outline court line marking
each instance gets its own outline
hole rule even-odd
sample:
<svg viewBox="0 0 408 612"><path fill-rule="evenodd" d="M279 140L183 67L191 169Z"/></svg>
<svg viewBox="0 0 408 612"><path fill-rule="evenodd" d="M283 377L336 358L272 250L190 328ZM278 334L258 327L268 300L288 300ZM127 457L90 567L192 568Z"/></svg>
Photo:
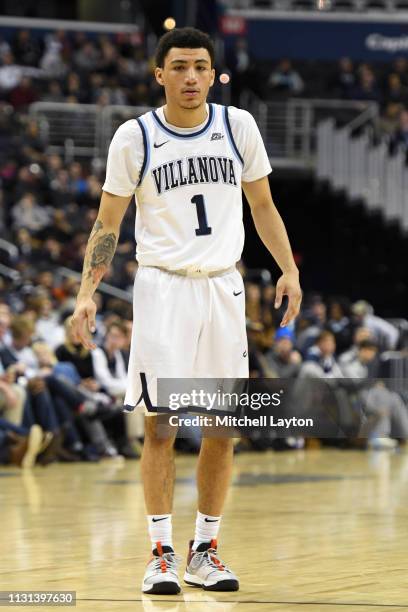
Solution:
<svg viewBox="0 0 408 612"><path fill-rule="evenodd" d="M287 605L315 605L338 606L356 606L377 607L394 608L403 610L408 608L408 605L402 604L379 604L375 603L333 602L324 602L312 601L308 602L265 600L233 600L221 599L217 601L181 599L162 599L158 596L150 600L146 598L124 599L83 598L76 598L76 601L103 602L142 602L151 601L155 603L184 603L217 604L224 603L247 604L264 604Z"/></svg>

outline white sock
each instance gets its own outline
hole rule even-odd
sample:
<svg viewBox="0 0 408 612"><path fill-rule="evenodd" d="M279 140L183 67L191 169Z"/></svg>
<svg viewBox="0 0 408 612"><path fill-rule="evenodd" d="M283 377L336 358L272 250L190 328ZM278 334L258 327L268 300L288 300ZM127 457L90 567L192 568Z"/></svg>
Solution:
<svg viewBox="0 0 408 612"><path fill-rule="evenodd" d="M209 543L212 539L216 539L218 534L219 529L222 516L214 516L203 514L198 511L197 513L195 533L193 546L193 550L196 550L199 545L203 543Z"/></svg>
<svg viewBox="0 0 408 612"><path fill-rule="evenodd" d="M149 535L151 540L152 550L154 550L157 546L157 542L160 542L162 546L171 546L173 549L172 536L172 514L157 514L155 515L147 515Z"/></svg>

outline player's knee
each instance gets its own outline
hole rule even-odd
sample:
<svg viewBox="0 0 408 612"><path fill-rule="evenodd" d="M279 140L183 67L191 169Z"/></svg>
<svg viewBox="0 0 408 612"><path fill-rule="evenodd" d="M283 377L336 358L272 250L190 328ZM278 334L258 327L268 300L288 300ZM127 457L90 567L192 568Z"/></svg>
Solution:
<svg viewBox="0 0 408 612"><path fill-rule="evenodd" d="M203 438L202 444L206 447L216 452L230 452L233 447L233 439L228 437L216 438L210 437L212 438Z"/></svg>
<svg viewBox="0 0 408 612"><path fill-rule="evenodd" d="M157 423L157 417L150 417L145 419L145 430L144 443L145 445L154 446L158 451L161 449L165 450L173 447L176 435L176 431L172 428Z"/></svg>

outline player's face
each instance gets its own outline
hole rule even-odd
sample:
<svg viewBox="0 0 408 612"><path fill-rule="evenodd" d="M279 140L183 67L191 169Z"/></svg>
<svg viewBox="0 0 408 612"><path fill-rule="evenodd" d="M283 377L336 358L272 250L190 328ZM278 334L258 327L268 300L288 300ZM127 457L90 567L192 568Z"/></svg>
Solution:
<svg viewBox="0 0 408 612"><path fill-rule="evenodd" d="M201 48L196 49L180 48L175 47L170 49L165 59L163 68L156 68L155 75L158 83L164 86L167 103L172 102L185 109L196 109L205 103L209 89L213 85L215 74L214 68L212 70L210 56L207 49Z"/></svg>

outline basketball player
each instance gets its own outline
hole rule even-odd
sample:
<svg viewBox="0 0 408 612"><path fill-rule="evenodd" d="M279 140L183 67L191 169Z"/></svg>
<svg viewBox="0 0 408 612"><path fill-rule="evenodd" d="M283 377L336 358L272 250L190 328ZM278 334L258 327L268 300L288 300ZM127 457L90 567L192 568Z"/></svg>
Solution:
<svg viewBox="0 0 408 612"><path fill-rule="evenodd" d="M280 306L284 295L288 297L288 305L281 324L285 327L298 314L301 298L298 274L285 228L272 200L267 176L271 168L258 128L252 116L244 110L207 103L206 99L214 80L214 46L208 35L192 28L182 28L166 33L159 42L156 55L155 79L165 89L166 105L121 125L114 136L109 149L106 177L98 215L87 245L81 285L71 327L86 348L95 348L90 335L95 329L96 307L92 297L113 258L123 217L133 194L137 201L136 232L138 269L134 289L134 320L125 405L136 406L141 394L141 372L153 394L157 378L244 378L248 376L248 364L243 281L235 266L241 255L244 239L241 186L250 205L257 232L283 272L276 285L276 307ZM223 507L231 477L233 453L232 438L204 438L202 443L197 466L198 508L194 538L190 543L184 580L189 584L216 591L233 591L239 588L237 576L218 558L217 539ZM173 439L161 439L156 434L156 415L146 415L145 436L141 468L149 532L153 552L142 583L143 593L172 594L181 591L177 569L179 557L174 554L172 538L172 508L174 477Z"/></svg>

